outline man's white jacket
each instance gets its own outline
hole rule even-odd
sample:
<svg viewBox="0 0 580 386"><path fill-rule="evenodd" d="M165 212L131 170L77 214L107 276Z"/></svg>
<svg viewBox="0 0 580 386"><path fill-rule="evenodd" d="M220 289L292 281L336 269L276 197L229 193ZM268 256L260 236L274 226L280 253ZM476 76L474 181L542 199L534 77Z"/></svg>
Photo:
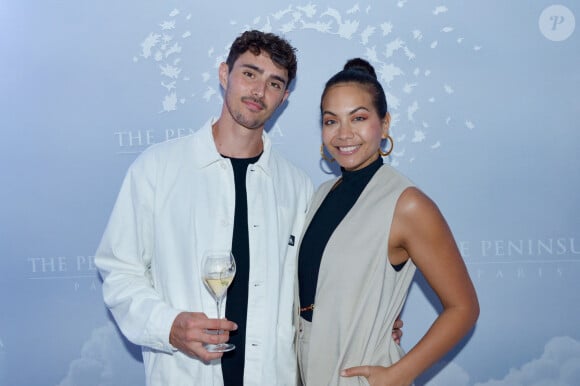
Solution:
<svg viewBox="0 0 580 386"><path fill-rule="evenodd" d="M104 300L121 330L128 340L142 347L148 386L223 385L219 360L208 364L177 351L169 342L170 329L175 318L182 311L203 312L209 317L216 318L215 302L201 282L200 261L205 250L231 247L234 218L235 194L233 169L229 160L220 156L214 144L210 120L197 132L188 136L153 145L142 153L129 168L95 258L95 263L103 279ZM250 259L244 386L295 385L296 363L293 346L294 330L292 323L294 283L297 260L297 248L313 188L309 177L273 149L268 135L263 133L264 151L258 162L249 166L246 176Z"/></svg>

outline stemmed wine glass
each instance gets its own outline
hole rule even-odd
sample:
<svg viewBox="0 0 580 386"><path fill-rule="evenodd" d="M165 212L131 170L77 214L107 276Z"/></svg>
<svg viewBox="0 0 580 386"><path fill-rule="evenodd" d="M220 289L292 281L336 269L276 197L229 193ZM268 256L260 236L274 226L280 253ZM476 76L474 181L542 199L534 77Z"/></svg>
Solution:
<svg viewBox="0 0 580 386"><path fill-rule="evenodd" d="M233 280L236 272L236 266L233 254L227 250L221 251L217 250L206 251L203 256L201 269L203 282L210 293L216 302L217 312L217 318L221 319L221 308L222 302L226 295L227 289ZM235 345L228 343L220 343L218 344L210 344L204 345L209 352L226 352L234 349ZM217 334L222 332L218 329Z"/></svg>

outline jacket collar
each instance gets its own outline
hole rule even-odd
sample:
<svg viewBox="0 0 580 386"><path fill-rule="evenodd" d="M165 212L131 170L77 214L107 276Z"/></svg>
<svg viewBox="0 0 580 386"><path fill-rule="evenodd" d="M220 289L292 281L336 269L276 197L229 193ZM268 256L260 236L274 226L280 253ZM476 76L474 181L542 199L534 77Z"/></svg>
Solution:
<svg viewBox="0 0 580 386"><path fill-rule="evenodd" d="M218 119L211 117L196 133L192 134L195 139L192 144L194 161L197 168L204 168L225 159L219 153L216 148L212 133L212 125ZM264 146L262 154L255 166L263 170L269 176L272 168L271 156L272 144L267 132L262 133L263 146Z"/></svg>

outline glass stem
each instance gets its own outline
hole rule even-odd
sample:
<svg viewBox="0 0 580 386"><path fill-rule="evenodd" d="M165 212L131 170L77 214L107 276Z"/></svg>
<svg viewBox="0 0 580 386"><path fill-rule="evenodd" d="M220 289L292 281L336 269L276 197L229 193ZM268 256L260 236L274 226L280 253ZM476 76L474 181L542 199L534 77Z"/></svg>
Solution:
<svg viewBox="0 0 580 386"><path fill-rule="evenodd" d="M221 305L222 299L218 299L217 301L216 299L217 314L217 318L220 319L221 309ZM220 335L222 330L218 329L217 332L218 335Z"/></svg>

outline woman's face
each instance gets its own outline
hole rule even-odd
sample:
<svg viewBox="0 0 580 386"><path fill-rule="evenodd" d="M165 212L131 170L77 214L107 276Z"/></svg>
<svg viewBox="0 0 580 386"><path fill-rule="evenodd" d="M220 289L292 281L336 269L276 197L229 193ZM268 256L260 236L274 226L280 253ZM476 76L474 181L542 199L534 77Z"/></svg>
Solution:
<svg viewBox="0 0 580 386"><path fill-rule="evenodd" d="M366 87L353 82L336 84L328 89L322 103L322 140L331 156L346 170L355 171L369 165L379 157L378 151L382 139L387 138L390 119L388 112L385 117L380 117L372 101L372 96Z"/></svg>

